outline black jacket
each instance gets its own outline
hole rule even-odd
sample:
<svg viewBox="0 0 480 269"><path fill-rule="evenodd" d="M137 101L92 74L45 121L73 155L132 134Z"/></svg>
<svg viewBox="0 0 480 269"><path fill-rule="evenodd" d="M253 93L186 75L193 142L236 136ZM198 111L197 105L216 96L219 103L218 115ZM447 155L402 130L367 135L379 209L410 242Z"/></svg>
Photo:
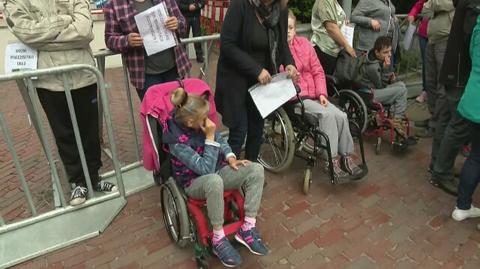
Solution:
<svg viewBox="0 0 480 269"><path fill-rule="evenodd" d="M480 12L480 0L454 0L454 4L456 7L455 15L454 16L446 50L440 76L440 82L445 85L447 90L454 89L463 90L468 80L472 66L469 51L471 37L473 29L476 23L476 19Z"/></svg>
<svg viewBox="0 0 480 269"><path fill-rule="evenodd" d="M251 56L252 48L252 35L254 24L257 19L254 7L250 4L249 0L232 0L223 24L221 34L220 54L217 67L215 101L217 110L222 116L223 124L230 128L235 126L238 122L238 115L246 113L246 99L248 92L248 88L257 83L257 79L260 73L263 68L269 70L269 68L262 66ZM280 65L293 65L294 61L291 55L287 41L288 10L284 8L281 12L279 21L276 27L278 42L278 49L276 62Z"/></svg>
<svg viewBox="0 0 480 269"><path fill-rule="evenodd" d="M205 6L205 0L176 0L179 7L182 13L185 17L191 17L200 16L201 8L202 10ZM193 4L197 7L196 8L194 11L190 11L189 8L189 7L192 3Z"/></svg>

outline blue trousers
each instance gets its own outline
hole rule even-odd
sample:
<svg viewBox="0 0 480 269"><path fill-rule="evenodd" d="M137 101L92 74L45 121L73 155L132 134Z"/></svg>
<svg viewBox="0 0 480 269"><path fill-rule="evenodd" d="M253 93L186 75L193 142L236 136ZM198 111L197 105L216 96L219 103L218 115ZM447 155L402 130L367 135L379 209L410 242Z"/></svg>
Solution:
<svg viewBox="0 0 480 269"><path fill-rule="evenodd" d="M480 124L472 124L470 132L471 138L471 151L469 156L465 162L460 176L460 181L458 189L457 207L463 210L470 209L472 201L472 196L476 188L480 181L480 139L477 138L480 137Z"/></svg>

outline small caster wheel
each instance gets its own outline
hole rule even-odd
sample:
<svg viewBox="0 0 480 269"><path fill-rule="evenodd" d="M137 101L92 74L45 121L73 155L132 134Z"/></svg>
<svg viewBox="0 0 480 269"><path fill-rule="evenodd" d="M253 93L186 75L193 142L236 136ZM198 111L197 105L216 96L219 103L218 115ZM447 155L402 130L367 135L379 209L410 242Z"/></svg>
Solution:
<svg viewBox="0 0 480 269"><path fill-rule="evenodd" d="M197 257L195 258L196 260L197 265L198 269L208 269L209 267L208 261L207 261L206 257L202 256L203 257Z"/></svg>
<svg viewBox="0 0 480 269"><path fill-rule="evenodd" d="M381 148L382 139L381 137L377 137L377 141L375 145L374 144L375 148L375 154L378 155L380 154Z"/></svg>
<svg viewBox="0 0 480 269"><path fill-rule="evenodd" d="M304 173L303 190L304 194L308 194L310 187L310 186L312 182L312 175L311 168L309 167L307 167Z"/></svg>

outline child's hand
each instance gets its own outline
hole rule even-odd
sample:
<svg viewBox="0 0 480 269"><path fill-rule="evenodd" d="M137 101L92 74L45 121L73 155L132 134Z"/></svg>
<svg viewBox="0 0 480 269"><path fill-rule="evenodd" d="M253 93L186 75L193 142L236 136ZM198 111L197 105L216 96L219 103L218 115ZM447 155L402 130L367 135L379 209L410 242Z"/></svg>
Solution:
<svg viewBox="0 0 480 269"><path fill-rule="evenodd" d="M396 80L396 76L394 72L391 73L389 78L390 82L395 82Z"/></svg>
<svg viewBox="0 0 480 269"><path fill-rule="evenodd" d="M384 67L386 68L390 66L391 64L391 57L387 56L388 57L385 57L384 63Z"/></svg>
<svg viewBox="0 0 480 269"><path fill-rule="evenodd" d="M320 95L320 96L319 100L321 105L325 107L328 105L329 101L324 95Z"/></svg>
<svg viewBox="0 0 480 269"><path fill-rule="evenodd" d="M205 133L207 139L213 141L214 141L215 137L216 126L215 123L208 118L207 117L203 126L201 126L202 131Z"/></svg>
<svg viewBox="0 0 480 269"><path fill-rule="evenodd" d="M299 78L299 74L295 66L291 65L287 65L285 69L287 73L287 77L292 79L293 82L298 82Z"/></svg>
<svg viewBox="0 0 480 269"><path fill-rule="evenodd" d="M234 170L238 170L240 166L246 166L250 164L252 162L248 160L236 160L236 158L232 157L231 156L228 160L229 166Z"/></svg>

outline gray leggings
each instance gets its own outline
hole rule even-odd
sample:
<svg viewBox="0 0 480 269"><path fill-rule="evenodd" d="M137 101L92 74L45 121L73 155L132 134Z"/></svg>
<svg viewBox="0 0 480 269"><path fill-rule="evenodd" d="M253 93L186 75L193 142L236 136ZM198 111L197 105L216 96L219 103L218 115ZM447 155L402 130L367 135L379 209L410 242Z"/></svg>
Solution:
<svg viewBox="0 0 480 269"><path fill-rule="evenodd" d="M264 167L257 163L252 163L245 167L239 167L238 172L227 166L224 167L214 174L209 174L196 178L190 186L184 189L188 196L195 199L207 199L207 209L209 218L212 225L223 225L224 221L224 205L223 194L224 190L233 190L242 188L245 192L245 216L255 218L257 214L260 204L263 190L264 176Z"/></svg>
<svg viewBox="0 0 480 269"><path fill-rule="evenodd" d="M346 114L340 110L334 105L330 103L325 107L321 105L318 101L308 99L303 101L305 108L305 112L311 114L317 118L319 122L319 129L327 134L330 144L332 157L336 157L338 154L343 155L348 155L354 153L354 143L350 132L348 119Z"/></svg>

